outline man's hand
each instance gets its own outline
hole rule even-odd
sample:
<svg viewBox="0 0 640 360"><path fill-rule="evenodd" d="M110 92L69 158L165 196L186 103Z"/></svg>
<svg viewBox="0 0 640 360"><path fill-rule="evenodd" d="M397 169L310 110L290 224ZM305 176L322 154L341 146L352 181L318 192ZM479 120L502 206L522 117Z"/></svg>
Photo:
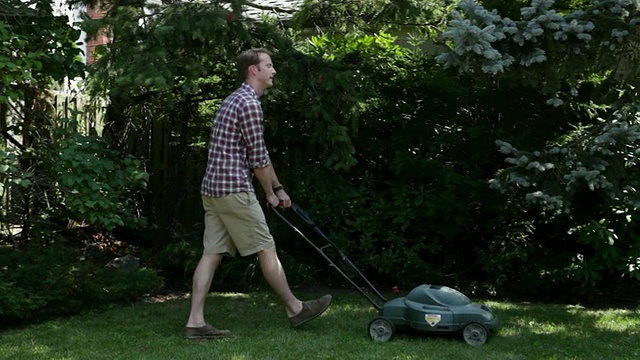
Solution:
<svg viewBox="0 0 640 360"><path fill-rule="evenodd" d="M272 193L271 195L267 195L266 199L267 201L271 206L275 208L279 206L280 204L280 200L276 195Z"/></svg>
<svg viewBox="0 0 640 360"><path fill-rule="evenodd" d="M283 207L287 208L291 207L292 203L290 198L289 196L284 189L283 189L276 191L275 196L281 201L279 201L282 205Z"/></svg>

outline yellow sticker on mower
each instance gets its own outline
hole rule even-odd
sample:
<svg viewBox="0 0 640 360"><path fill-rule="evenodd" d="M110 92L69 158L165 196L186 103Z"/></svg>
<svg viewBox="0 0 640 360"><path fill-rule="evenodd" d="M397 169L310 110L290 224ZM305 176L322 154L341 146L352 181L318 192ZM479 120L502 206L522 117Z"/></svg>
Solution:
<svg viewBox="0 0 640 360"><path fill-rule="evenodd" d="M425 321L430 325L433 327L441 321L441 315L439 314L425 314Z"/></svg>

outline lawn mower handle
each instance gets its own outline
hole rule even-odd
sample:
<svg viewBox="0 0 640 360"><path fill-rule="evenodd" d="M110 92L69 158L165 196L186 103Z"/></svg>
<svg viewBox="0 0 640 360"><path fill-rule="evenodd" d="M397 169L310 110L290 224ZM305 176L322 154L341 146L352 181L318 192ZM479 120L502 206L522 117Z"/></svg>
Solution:
<svg viewBox="0 0 640 360"><path fill-rule="evenodd" d="M302 220L306 223L311 226L315 226L315 224L306 211L296 204L294 203L293 202L291 207Z"/></svg>
<svg viewBox="0 0 640 360"><path fill-rule="evenodd" d="M386 304L387 300L352 262L316 225L305 210L296 204L292 203L291 209L324 240L327 244L320 246L315 243L311 240L277 209L288 209L281 206L275 207L269 203L269 206L279 218L287 224L328 261L329 265L334 268L357 290L380 312L382 306L379 301L376 301L371 295L366 292L334 262L331 258L325 251L326 248L331 247L337 252L343 262L349 266L375 295L382 302Z"/></svg>
<svg viewBox="0 0 640 360"><path fill-rule="evenodd" d="M291 208L307 225L311 226L315 226L315 224L306 211L296 204L292 202ZM284 201L281 200L279 203L278 208L285 208L284 205ZM272 206L274 205L268 204L271 208L275 210L276 208Z"/></svg>

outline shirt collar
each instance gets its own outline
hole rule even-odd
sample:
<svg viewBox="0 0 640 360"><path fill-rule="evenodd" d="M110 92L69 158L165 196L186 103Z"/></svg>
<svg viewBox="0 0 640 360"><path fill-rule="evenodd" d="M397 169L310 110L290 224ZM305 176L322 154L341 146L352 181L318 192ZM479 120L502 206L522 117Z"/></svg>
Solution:
<svg viewBox="0 0 640 360"><path fill-rule="evenodd" d="M242 88L251 92L257 100L260 100L260 97L252 86L245 82L242 84Z"/></svg>

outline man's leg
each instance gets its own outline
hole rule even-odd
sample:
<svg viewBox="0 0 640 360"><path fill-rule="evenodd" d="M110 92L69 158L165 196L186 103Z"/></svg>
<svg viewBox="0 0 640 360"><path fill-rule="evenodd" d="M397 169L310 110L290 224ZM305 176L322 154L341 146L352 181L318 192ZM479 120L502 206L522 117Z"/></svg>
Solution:
<svg viewBox="0 0 640 360"><path fill-rule="evenodd" d="M221 261L224 255L234 255L236 251L226 230L224 224L220 218L214 204L215 200L214 198L203 196L203 207L205 211L205 229L203 237L203 254L197 266L193 276L192 292L191 297L191 308L188 320L184 330L185 332L185 337L194 339L203 338L212 338L229 334L229 330L219 330L206 323L204 316L204 308L207 296L209 292L215 272Z"/></svg>
<svg viewBox="0 0 640 360"><path fill-rule="evenodd" d="M317 300L302 302L292 294L284 271L276 252L275 243L268 227L263 211L258 202L254 193L237 193L224 199L229 202L227 209L234 209L229 212L220 212L224 218L225 226L232 239L235 246L242 256L249 256L257 253L263 275L269 284L283 302L291 324L295 327L299 326L321 315L329 307L331 300L331 295L326 295ZM231 212L234 216L227 216Z"/></svg>
<svg viewBox="0 0 640 360"><path fill-rule="evenodd" d="M263 275L271 287L282 300L285 305L286 311L288 316L291 317L299 313L302 308L302 303L291 291L283 268L276 252L275 247L272 247L261 251L258 254L259 261Z"/></svg>
<svg viewBox="0 0 640 360"><path fill-rule="evenodd" d="M331 295L326 295L316 300L302 302L295 297L291 291L284 271L278 257L274 246L264 249L258 253L261 269L266 279L275 292L279 295L285 305L286 311L290 322L293 327L297 327L321 315L329 306L332 299Z"/></svg>
<svg viewBox="0 0 640 360"><path fill-rule="evenodd" d="M203 255L200 260L193 275L193 281L191 299L191 309L188 321L186 325L188 327L203 327L206 323L204 317L204 307L207 296L209 292L213 277L217 268L221 261L222 255Z"/></svg>

